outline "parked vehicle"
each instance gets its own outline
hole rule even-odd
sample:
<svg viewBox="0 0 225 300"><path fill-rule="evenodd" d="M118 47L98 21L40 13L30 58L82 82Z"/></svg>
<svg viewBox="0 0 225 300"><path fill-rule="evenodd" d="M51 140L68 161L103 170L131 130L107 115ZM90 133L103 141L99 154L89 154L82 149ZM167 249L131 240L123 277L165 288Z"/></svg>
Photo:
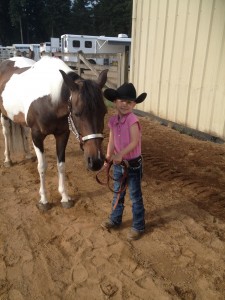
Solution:
<svg viewBox="0 0 225 300"><path fill-rule="evenodd" d="M65 34L61 36L61 47L62 53L77 53L79 50L86 54L89 53L122 53L130 50L131 38L129 38L124 34L119 34L118 37L97 36L83 35L79 35ZM96 63L102 65L108 65L113 63L113 60L108 58L103 58L95 59L90 58L89 61L92 63ZM65 61L70 61L77 62L77 56L65 56L64 54L63 59Z"/></svg>
<svg viewBox="0 0 225 300"><path fill-rule="evenodd" d="M62 54L61 58L66 62L77 62L77 55L71 55L81 51L85 54L110 54L123 53L127 52L130 54L131 39L125 34L120 34L116 37L99 36L81 35L65 34L58 38L51 38L49 42L44 42L40 44L14 44L9 47L0 47L0 60L9 58L13 56L24 56L32 58L37 61L41 56L46 55L54 55L55 52L61 52ZM117 62L115 55L111 57L110 56L99 58L90 57L89 60L92 64L107 65L111 65Z"/></svg>
<svg viewBox="0 0 225 300"><path fill-rule="evenodd" d="M37 61L40 59L40 45L38 44L14 44L11 46L1 46L0 49L0 61L2 61L6 59L8 59L15 56L22 56L31 58Z"/></svg>
<svg viewBox="0 0 225 300"><path fill-rule="evenodd" d="M12 46L14 53L13 57L14 56L22 56L31 58L37 61L40 59L40 44L13 44Z"/></svg>
<svg viewBox="0 0 225 300"><path fill-rule="evenodd" d="M50 53L61 52L61 42L59 38L53 38L53 36L50 40L50 42L44 42L40 44L40 54L42 55L46 53L48 54Z"/></svg>
<svg viewBox="0 0 225 300"><path fill-rule="evenodd" d="M6 59L10 58L14 56L14 50L12 46L0 46L0 62L1 62Z"/></svg>

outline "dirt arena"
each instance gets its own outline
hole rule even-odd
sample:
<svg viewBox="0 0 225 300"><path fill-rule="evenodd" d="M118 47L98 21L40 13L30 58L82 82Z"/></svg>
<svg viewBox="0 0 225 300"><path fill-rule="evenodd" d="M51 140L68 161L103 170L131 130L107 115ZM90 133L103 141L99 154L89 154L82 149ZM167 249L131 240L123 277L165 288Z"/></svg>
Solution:
<svg viewBox="0 0 225 300"><path fill-rule="evenodd" d="M60 205L60 197L57 191L57 175L54 138L50 136L46 141L46 152L48 164L47 185L50 200L54 205L52 209L44 214L35 207L38 201L39 179L36 162L21 160L18 156L14 157L15 164L10 168L2 167L4 147L2 134L0 134L0 249L0 300L11 300L102 300L106 299L121 300L166 300L175 299L194 300L225 300L225 146L206 141L201 141L159 124L144 117L140 117L143 130L143 149L144 165L143 192L146 211L146 234L139 241L127 242L126 237L131 224L131 209L129 197L127 197L123 225L120 230L108 232L101 229L100 224L107 216L111 208L112 193L105 187L97 184L94 174L85 170L81 151L75 138L71 135L67 149L66 162L66 175L69 193L75 200L75 206L70 209L63 209ZM104 145L106 147L108 130L106 125ZM105 122L113 111L110 109Z"/></svg>

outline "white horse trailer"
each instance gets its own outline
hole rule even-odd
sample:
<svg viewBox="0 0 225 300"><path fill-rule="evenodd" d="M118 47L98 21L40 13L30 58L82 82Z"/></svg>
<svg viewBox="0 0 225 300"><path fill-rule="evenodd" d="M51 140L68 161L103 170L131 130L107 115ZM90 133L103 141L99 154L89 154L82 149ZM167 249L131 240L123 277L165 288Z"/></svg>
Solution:
<svg viewBox="0 0 225 300"><path fill-rule="evenodd" d="M89 54L102 53L106 54L115 53L123 53L130 50L131 42L131 38L129 38L124 34L119 34L118 37L97 36L65 34L61 36L61 45L62 53L76 53L81 50L85 54ZM113 59L96 59L92 58L94 59L90 59L90 62L95 63L102 65L108 65L113 63ZM64 61L68 61L77 62L77 56L69 56L64 55L63 57Z"/></svg>
<svg viewBox="0 0 225 300"><path fill-rule="evenodd" d="M0 46L0 62L2 62L2 61L10 58L14 56L14 48L12 46L8 46L4 47L5 46Z"/></svg>
<svg viewBox="0 0 225 300"><path fill-rule="evenodd" d="M18 56L22 56L32 58L36 61L38 61L40 58L40 45L38 44L14 44L11 46L7 46L5 47L1 46L0 49L0 61L11 58L12 57Z"/></svg>
<svg viewBox="0 0 225 300"><path fill-rule="evenodd" d="M61 50L61 45L60 40L59 38L55 38L51 37L50 42L44 42L40 44L40 51L41 55L46 54L47 52L47 54L51 53L60 52Z"/></svg>

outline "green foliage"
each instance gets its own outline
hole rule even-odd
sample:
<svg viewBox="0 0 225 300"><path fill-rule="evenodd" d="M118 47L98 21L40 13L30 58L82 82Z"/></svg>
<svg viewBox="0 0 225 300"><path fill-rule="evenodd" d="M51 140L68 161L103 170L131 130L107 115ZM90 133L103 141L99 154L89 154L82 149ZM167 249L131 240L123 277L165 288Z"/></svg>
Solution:
<svg viewBox="0 0 225 300"><path fill-rule="evenodd" d="M13 44L12 43L13 37L13 30L10 18L9 9L9 1L7 0L1 0L0 3L0 44L9 45Z"/></svg>
<svg viewBox="0 0 225 300"><path fill-rule="evenodd" d="M88 5L90 1L84 0L75 0L72 6L71 13L71 30L73 30L69 33L78 34L84 34L88 35L93 34L92 11Z"/></svg>
<svg viewBox="0 0 225 300"><path fill-rule="evenodd" d="M120 33L125 33L130 36L131 32L132 8L132 0L117 1L119 0L103 0L98 3L94 8L94 14L96 22L96 29L100 35L116 36Z"/></svg>
<svg viewBox="0 0 225 300"><path fill-rule="evenodd" d="M116 36L120 33L125 33L131 36L131 26L132 0L73 0L75 1L67 0L0 0L0 44L5 45L9 45L13 43L22 43L21 39L25 43L39 43L45 41L50 41L50 37L59 37L63 34L67 33L72 34L101 35Z"/></svg>
<svg viewBox="0 0 225 300"><path fill-rule="evenodd" d="M48 37L44 39L48 41L49 41L51 36L52 37L59 37L69 29L69 22L71 11L70 12L71 4L70 0L53 0L55 1L49 0L44 0L45 4L43 10L43 15L42 20L43 24L43 28L45 28L46 34Z"/></svg>
<svg viewBox="0 0 225 300"><path fill-rule="evenodd" d="M26 0L10 0L9 3L10 12L11 20L12 25L15 26L18 22L19 24L20 19L24 17L26 14Z"/></svg>

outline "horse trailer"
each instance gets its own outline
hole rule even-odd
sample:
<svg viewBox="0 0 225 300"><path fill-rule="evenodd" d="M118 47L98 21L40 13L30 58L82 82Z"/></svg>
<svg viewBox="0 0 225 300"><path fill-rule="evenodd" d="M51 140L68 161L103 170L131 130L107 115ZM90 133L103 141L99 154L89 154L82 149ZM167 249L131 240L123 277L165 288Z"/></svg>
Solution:
<svg viewBox="0 0 225 300"><path fill-rule="evenodd" d="M77 53L81 51L85 54L93 54L98 53L111 54L129 52L131 44L131 38L124 34L119 34L118 37L97 36L65 34L61 36L61 49L64 54L64 61L70 62L77 62L77 56L66 56L65 53ZM108 65L113 64L113 59L105 58L92 58L88 60L93 64Z"/></svg>

